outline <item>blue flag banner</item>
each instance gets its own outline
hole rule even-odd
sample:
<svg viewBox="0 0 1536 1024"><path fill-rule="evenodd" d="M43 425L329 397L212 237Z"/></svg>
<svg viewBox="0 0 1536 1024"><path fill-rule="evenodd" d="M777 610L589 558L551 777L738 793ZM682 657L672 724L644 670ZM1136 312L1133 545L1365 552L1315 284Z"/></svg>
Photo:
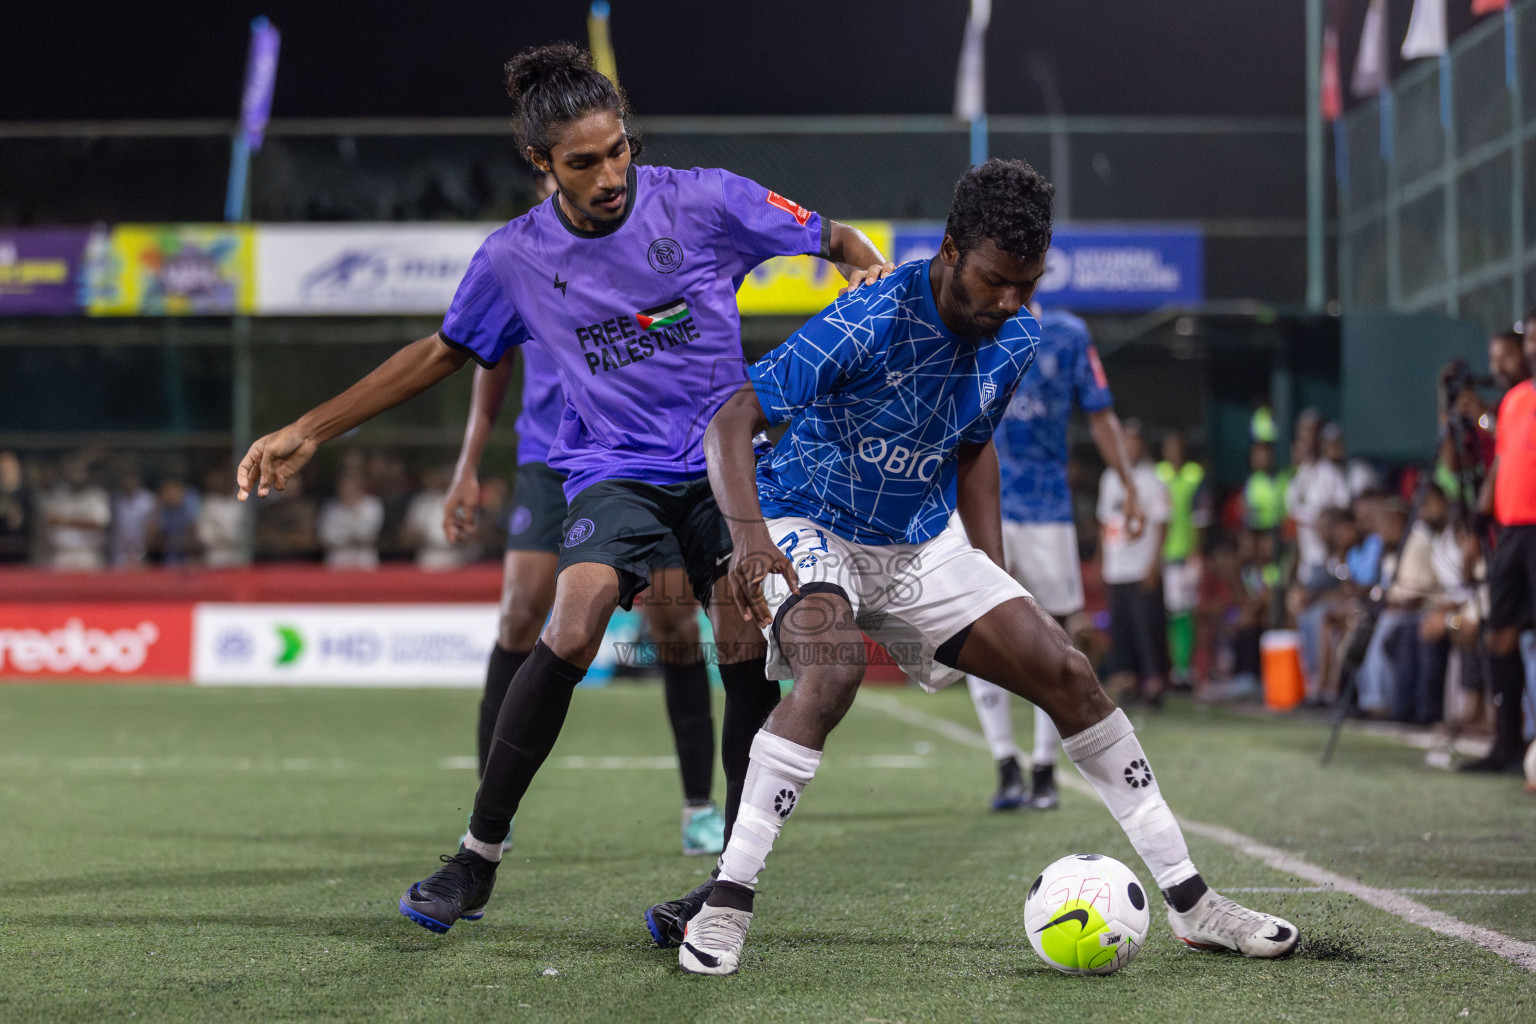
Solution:
<svg viewBox="0 0 1536 1024"><path fill-rule="evenodd" d="M1203 235L1198 228L1181 225L1118 225L1102 227L1060 227L1055 230L1045 273L1036 291L1036 299L1045 306L1062 307L1081 312L1130 312L1150 310L1166 306L1196 306L1205 299ZM894 227L894 258L898 263L934 255L943 239L943 225L935 222L898 222Z"/></svg>

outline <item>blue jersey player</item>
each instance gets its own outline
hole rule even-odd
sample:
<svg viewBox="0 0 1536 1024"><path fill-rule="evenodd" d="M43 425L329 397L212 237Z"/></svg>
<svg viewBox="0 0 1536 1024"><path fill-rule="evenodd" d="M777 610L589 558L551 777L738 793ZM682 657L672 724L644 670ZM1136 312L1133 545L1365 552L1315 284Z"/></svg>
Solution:
<svg viewBox="0 0 1536 1024"><path fill-rule="evenodd" d="M1084 597L1067 471L1069 425L1075 408L1085 412L1097 450L1110 470L1118 474L1126 490L1126 518L1134 535L1142 529L1138 500L1106 377L1085 323L1070 312L1032 308L1040 327L1034 366L1010 401L994 439L1000 469L1003 552L1008 569L1043 609L1065 627L1067 618L1083 609ZM991 804L994 810L1017 808L1050 809L1059 805L1053 774L1062 743L1049 715L1035 707L1031 783L1026 792L1014 736L1009 693L1002 688L975 675L967 677L970 694L999 775L999 786Z"/></svg>
<svg viewBox="0 0 1536 1024"><path fill-rule="evenodd" d="M745 774L751 738L778 699L779 684L765 676L763 638L729 609L731 594L708 600L729 563L731 537L710 491L701 445L710 416L746 379L735 291L751 268L776 255L813 254L836 263L854 286L894 270L863 235L748 180L718 169L677 170L636 164L627 103L615 85L593 68L589 55L565 43L523 51L507 65L507 87L516 104L517 139L532 164L555 178L556 195L491 235L471 261L439 332L404 348L351 388L253 445L238 469L241 498L279 488L311 458L317 446L444 379L472 359L488 367L515 345L535 345L552 358L565 400L547 464L563 476L568 509L560 541L554 609L532 651L513 676L503 699L464 841L437 872L409 888L398 904L403 915L434 932L483 915L518 804L557 739L576 686L595 657L610 615L647 587L649 562L669 535L678 541L690 583L711 612L726 701L722 738L728 831ZM703 886L679 901L653 909L646 919L658 943L667 943L674 923L704 901Z"/></svg>
<svg viewBox="0 0 1536 1024"><path fill-rule="evenodd" d="M1196 868L1129 721L1102 690L1087 660L1003 566L995 428L1038 349L1039 327L1024 307L1042 273L1050 236L1052 187L1023 163L994 160L970 170L957 185L940 252L932 261L908 263L878 284L845 295L749 370L749 382L714 415L705 442L710 480L735 542L730 562L744 616L758 623L796 682L755 738L738 817L705 906L688 922L679 957L685 972L720 975L736 972L752 915L754 886L777 837L817 769L827 736L850 707L866 668L861 629L886 648L914 681L933 690L970 671L1044 707L1065 737L1063 746L1124 828L1163 891L1174 933L1192 945L1272 958L1293 951L1299 935L1291 923L1246 909L1210 890ZM754 471L752 436L766 425L788 421L788 431ZM972 543L947 524L957 510Z"/></svg>

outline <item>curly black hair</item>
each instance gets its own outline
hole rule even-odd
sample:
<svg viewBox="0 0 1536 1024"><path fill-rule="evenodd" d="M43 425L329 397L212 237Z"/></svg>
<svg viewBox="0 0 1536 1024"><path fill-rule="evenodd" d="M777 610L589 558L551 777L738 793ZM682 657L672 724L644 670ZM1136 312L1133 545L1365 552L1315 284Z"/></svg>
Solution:
<svg viewBox="0 0 1536 1024"><path fill-rule="evenodd" d="M552 43L523 50L504 64L504 82L507 93L515 104L514 129L519 146L526 154L529 149L546 160L561 128L596 110L610 110L623 122L633 158L640 154L641 138L631 125L632 113L623 89L594 68L589 52L569 43Z"/></svg>
<svg viewBox="0 0 1536 1024"><path fill-rule="evenodd" d="M957 183L946 223L946 234L953 238L961 254L961 259L984 240L991 240L1000 250L1023 263L1043 257L1051 243L1054 187L1025 162L994 158L967 171Z"/></svg>

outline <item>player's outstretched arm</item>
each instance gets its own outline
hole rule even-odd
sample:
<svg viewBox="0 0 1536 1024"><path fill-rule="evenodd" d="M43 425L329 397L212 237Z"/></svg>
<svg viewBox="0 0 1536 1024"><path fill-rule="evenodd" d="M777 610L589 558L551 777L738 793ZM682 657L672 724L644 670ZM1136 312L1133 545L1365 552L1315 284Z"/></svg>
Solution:
<svg viewBox="0 0 1536 1024"><path fill-rule="evenodd" d="M291 424L254 442L237 470L238 498L246 501L252 492L264 497L274 488L280 490L311 458L318 446L436 384L463 366L469 356L463 351L449 346L435 334L405 346L359 382L336 397L309 411Z"/></svg>
<svg viewBox="0 0 1536 1024"><path fill-rule="evenodd" d="M896 265L889 261L862 231L840 222L829 221L827 252L822 255L833 263L848 283L848 291L863 284L877 281L894 271Z"/></svg>
<svg viewBox="0 0 1536 1024"><path fill-rule="evenodd" d="M989 440L983 444L962 444L960 448L957 478L957 511L971 544L985 554L999 566L1006 569L1002 544L1000 502L1000 475L998 459L993 441Z"/></svg>
<svg viewBox="0 0 1536 1024"><path fill-rule="evenodd" d="M513 357L510 353L492 368L475 367L471 403L463 439L443 509L443 524L445 533L451 544L468 538L472 533L479 502L478 470L484 450L496 421L512 374Z"/></svg>
<svg viewBox="0 0 1536 1024"><path fill-rule="evenodd" d="M1127 533L1131 539L1138 538L1145 528L1146 522L1132 474L1132 469L1126 452L1123 429L1120 420L1111 407L1088 414L1091 436L1104 463L1119 476L1125 489L1123 509Z"/></svg>
<svg viewBox="0 0 1536 1024"><path fill-rule="evenodd" d="M733 550L730 572L742 617L764 628L772 622L761 589L761 581L774 571L783 576L794 593L799 594L798 580L790 560L774 545L763 519L756 481L756 462L751 438L769 426L753 385L748 383L715 412L704 437L704 448L711 487L732 536Z"/></svg>

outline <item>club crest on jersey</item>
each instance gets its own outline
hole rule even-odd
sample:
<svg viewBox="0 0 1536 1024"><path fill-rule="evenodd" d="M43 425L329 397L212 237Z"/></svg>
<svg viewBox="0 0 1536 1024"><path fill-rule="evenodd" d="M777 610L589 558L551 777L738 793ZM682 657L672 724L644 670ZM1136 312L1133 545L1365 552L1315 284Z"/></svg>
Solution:
<svg viewBox="0 0 1536 1024"><path fill-rule="evenodd" d="M595 524L589 519L583 518L573 524L566 537L564 544L565 548L571 548L579 545L591 536L595 530Z"/></svg>
<svg viewBox="0 0 1536 1024"><path fill-rule="evenodd" d="M801 226L805 225L812 212L797 203L773 191L769 191L766 198L768 203L785 211L792 215Z"/></svg>
<svg viewBox="0 0 1536 1024"><path fill-rule="evenodd" d="M684 264L684 252L679 243L673 239L666 237L661 237L652 242L647 252L647 259L654 271L663 274L672 274Z"/></svg>

